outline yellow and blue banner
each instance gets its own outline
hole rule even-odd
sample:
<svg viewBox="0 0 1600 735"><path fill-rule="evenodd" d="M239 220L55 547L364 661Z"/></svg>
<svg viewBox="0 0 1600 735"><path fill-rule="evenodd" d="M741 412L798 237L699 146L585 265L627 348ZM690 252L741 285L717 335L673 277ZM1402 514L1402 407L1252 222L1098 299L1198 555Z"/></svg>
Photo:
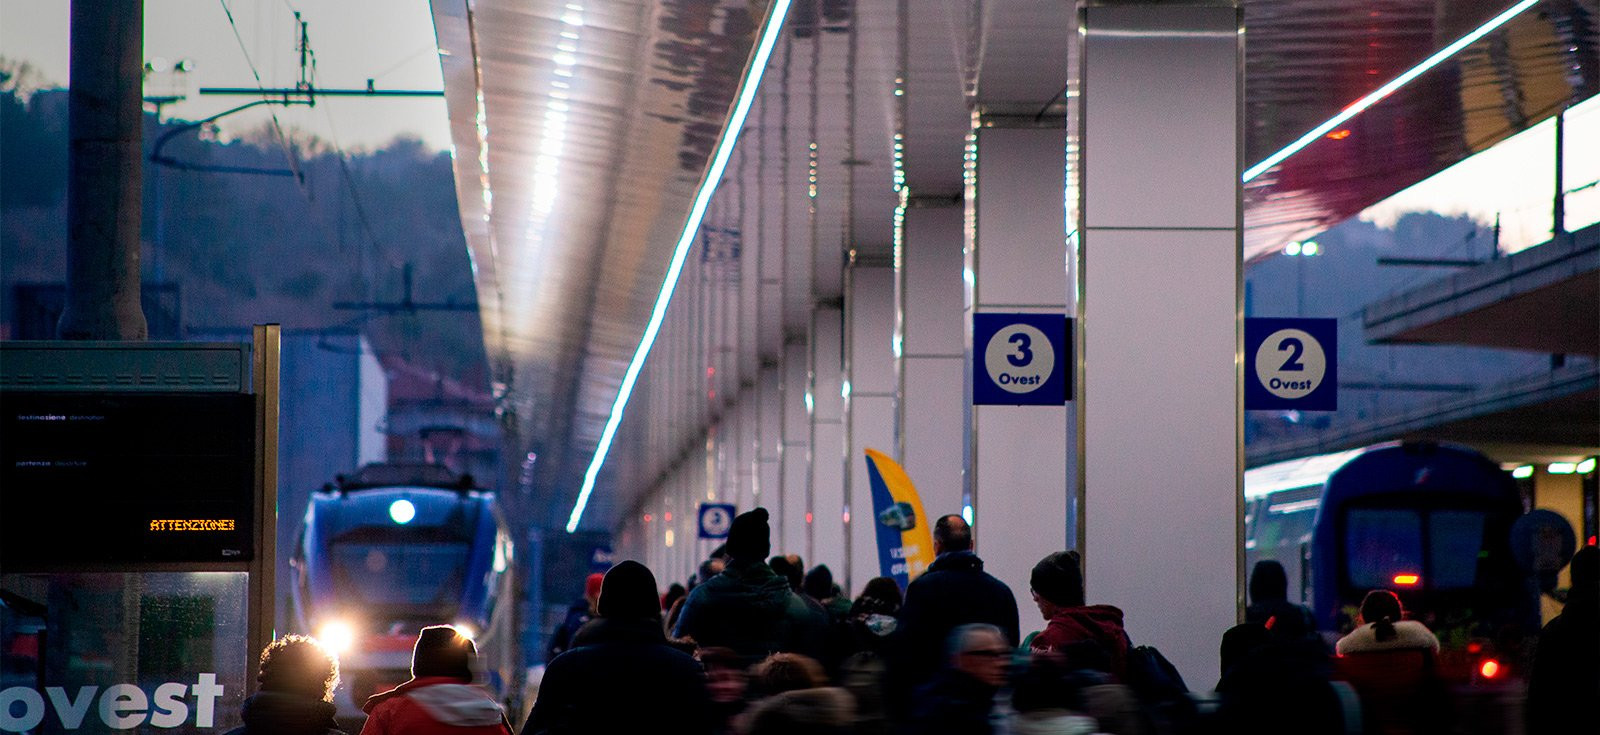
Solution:
<svg viewBox="0 0 1600 735"><path fill-rule="evenodd" d="M903 589L915 577L921 574L934 559L931 531L932 519L925 514L918 494L908 475L900 465L880 452L869 448L865 450L873 508L873 520L881 575L893 578Z"/></svg>

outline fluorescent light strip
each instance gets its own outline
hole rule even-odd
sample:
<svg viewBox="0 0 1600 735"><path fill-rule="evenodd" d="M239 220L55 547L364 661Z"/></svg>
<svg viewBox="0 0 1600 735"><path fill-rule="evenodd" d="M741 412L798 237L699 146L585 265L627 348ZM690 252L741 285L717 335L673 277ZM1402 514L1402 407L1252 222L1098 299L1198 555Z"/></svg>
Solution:
<svg viewBox="0 0 1600 735"><path fill-rule="evenodd" d="M1355 116L1393 93L1405 85L1537 4L1541 0L1522 0L1471 32L1445 47L1381 87L1347 106L1336 115L1313 129L1295 141L1245 171L1241 180L1247 183L1301 150Z"/></svg>
<svg viewBox="0 0 1600 735"><path fill-rule="evenodd" d="M741 84L740 93L696 197L679 239L649 321L625 374L566 527L568 534L576 531L594 487L599 472L605 461L635 384L663 322L682 268L709 204L733 151L759 86L772 51L781 31L791 0L776 0L769 15L750 67Z"/></svg>

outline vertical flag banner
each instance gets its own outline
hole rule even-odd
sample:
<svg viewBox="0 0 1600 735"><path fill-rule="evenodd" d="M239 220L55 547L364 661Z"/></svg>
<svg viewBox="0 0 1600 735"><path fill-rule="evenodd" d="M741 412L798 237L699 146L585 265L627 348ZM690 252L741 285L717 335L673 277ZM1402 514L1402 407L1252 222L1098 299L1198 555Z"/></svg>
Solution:
<svg viewBox="0 0 1600 735"><path fill-rule="evenodd" d="M868 447L865 451L873 505L873 517L881 575L891 577L903 588L915 577L921 574L934 559L931 531L932 519L925 514L918 493L903 468L887 456Z"/></svg>

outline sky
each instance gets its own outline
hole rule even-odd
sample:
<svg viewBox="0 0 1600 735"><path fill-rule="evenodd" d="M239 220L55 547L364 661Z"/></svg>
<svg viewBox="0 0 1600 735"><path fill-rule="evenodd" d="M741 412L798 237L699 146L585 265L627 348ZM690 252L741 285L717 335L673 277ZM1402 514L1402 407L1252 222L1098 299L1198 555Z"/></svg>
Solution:
<svg viewBox="0 0 1600 735"><path fill-rule="evenodd" d="M265 86L292 86L299 74L294 10L303 13L317 60L316 83L323 88L362 87L372 77L380 89L442 89L442 82L428 0L146 0L146 59L193 60L194 70L186 75L158 75L147 82L147 95L188 87L189 100L166 107L165 116L197 120L249 100L244 97L216 97L191 94L201 86L255 87L250 59ZM1486 226L1501 218L1503 250L1514 251L1548 240L1553 182L1553 122L1548 121L1363 211L1360 218L1388 228L1406 212L1425 211L1470 216ZM400 135L416 137L437 151L451 148L444 99L325 98L314 108L272 106L282 124L336 142L347 151L378 148ZM0 57L30 62L43 77L43 86L64 85L68 79L68 0L0 0ZM1567 113L1566 187L1570 189L1600 180L1600 98L1594 98ZM1600 220L1600 185L1567 196L1569 230ZM224 136L237 136L267 124L270 113L264 108L240 113L218 122ZM230 24L224 8L231 9L238 34Z"/></svg>
<svg viewBox="0 0 1600 735"><path fill-rule="evenodd" d="M302 12L316 59L316 85L325 88L363 88L372 77L378 89L443 89L428 0L145 0L145 58L193 61L192 73L156 75L147 80L146 95L168 94L170 89L188 87L189 99L163 109L163 116L197 120L249 101L248 97L201 96L193 92L201 87L256 87L249 56L266 87L291 86L300 78L294 10ZM443 98L325 98L313 108L272 106L282 124L337 142L348 150L375 149L402 135L421 138L431 149L449 150L449 129ZM65 0L0 0L0 55L11 61L27 61L43 76L43 86L65 86L69 78L69 2ZM218 124L225 136L236 136L267 124L271 115L265 107L224 118ZM223 7L230 9L238 31L237 38Z"/></svg>

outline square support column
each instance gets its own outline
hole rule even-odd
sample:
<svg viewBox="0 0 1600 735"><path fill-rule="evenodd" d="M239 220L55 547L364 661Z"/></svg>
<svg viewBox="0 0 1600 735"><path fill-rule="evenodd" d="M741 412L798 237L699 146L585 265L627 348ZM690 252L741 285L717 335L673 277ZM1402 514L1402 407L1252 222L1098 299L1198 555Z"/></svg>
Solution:
<svg viewBox="0 0 1600 735"><path fill-rule="evenodd" d="M872 500L864 450L870 448L893 455L895 445L894 424L897 400L897 384L892 343L894 328L894 271L888 262L867 264L853 263L846 274L846 359L845 414L847 435L845 465L849 519L847 524L850 564L849 579L856 588L880 574Z"/></svg>
<svg viewBox="0 0 1600 735"><path fill-rule="evenodd" d="M810 426L805 405L805 395L808 389L808 346L802 339L786 343L783 363L782 420L782 450L780 455L781 513L774 514L780 519L781 535L775 538L775 549L781 549L781 553L799 553L808 566L815 564L811 549L808 515L811 511L808 485L809 463L807 452L810 436Z"/></svg>
<svg viewBox="0 0 1600 735"><path fill-rule="evenodd" d="M843 512L845 505L845 454L842 387L843 377L843 311L836 303L816 306L812 314L809 378L806 400L810 415L809 480L813 518L811 536L813 549L808 556L808 563L828 565L839 583L848 589L848 570Z"/></svg>
<svg viewBox="0 0 1600 735"><path fill-rule="evenodd" d="M968 368L963 381L971 422L969 487L972 499L975 540L986 570L1008 585L1017 597L1024 631L1043 627L1028 595L1030 570L1045 554L1069 548L1069 530L1076 522L1069 515L1076 486L1072 406L971 406L973 360L983 361L983 347L972 345L973 312L1072 314L1075 308L1069 288L1069 254L1065 222L1066 134L1058 118L1052 128L1006 127L1007 120L984 120L975 131L977 152L974 191L967 202L975 221L966 257L967 277L971 283L964 328Z"/></svg>
<svg viewBox="0 0 1600 735"><path fill-rule="evenodd" d="M1158 646L1190 683L1214 681L1218 667L1217 642L1240 612L1242 416L1239 370L1241 242L1240 178L1242 26L1236 7L1090 6L1083 14L1081 123L1083 147L1081 230L1085 577L1089 602L1119 606L1132 640Z"/></svg>
<svg viewBox="0 0 1600 735"><path fill-rule="evenodd" d="M966 400L964 390L966 371L963 321L964 215L959 198L930 201L914 199L905 213L904 242L897 275L898 330L895 351L899 366L900 401L896 424L897 457L918 490L925 511L932 518L962 511L965 493Z"/></svg>

